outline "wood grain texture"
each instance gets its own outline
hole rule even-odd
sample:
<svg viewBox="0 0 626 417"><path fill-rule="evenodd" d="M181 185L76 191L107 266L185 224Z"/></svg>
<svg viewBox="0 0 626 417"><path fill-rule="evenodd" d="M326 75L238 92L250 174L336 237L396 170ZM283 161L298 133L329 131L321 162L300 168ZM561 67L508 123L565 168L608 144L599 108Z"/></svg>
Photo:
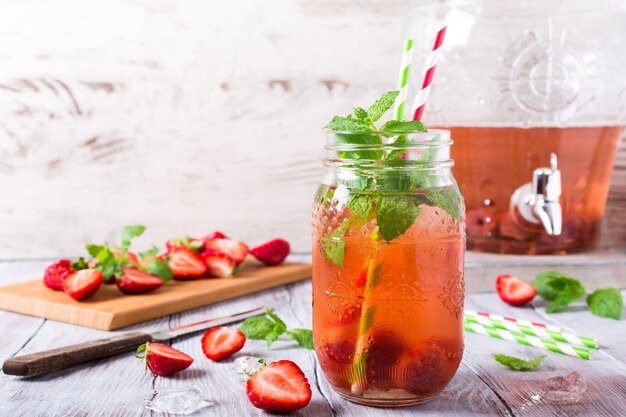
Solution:
<svg viewBox="0 0 626 417"><path fill-rule="evenodd" d="M254 245L279 235L289 240L296 251L310 251L310 207L315 189L322 176L322 137L320 129L332 115L343 113L356 104L366 105L396 82L399 40L404 36L410 0L379 2L368 0L311 1L295 0L221 2L154 0L114 0L104 3L76 0L24 1L4 3L0 15L0 103L0 259L80 255L86 242L116 241L121 226L141 222L150 228L140 244L164 242L170 236L205 233L217 227ZM626 222L622 221L626 192L626 148L622 145L616 166L604 234L606 243L626 244Z"/></svg>
<svg viewBox="0 0 626 417"><path fill-rule="evenodd" d="M420 415L427 416L517 416L558 417L562 416L611 417L622 415L626 405L626 348L622 340L626 330L626 320L614 321L593 316L578 303L565 313L546 314L540 300L525 308L513 308L503 304L494 293L468 294L466 307L559 325L572 332L598 337L602 347L590 362L550 352L537 371L522 373L510 371L491 359L490 353L499 353L528 357L547 352L475 334L467 334L463 362L455 378L439 397L424 405L402 409L377 409L353 405L338 397L328 385L312 352L295 347L294 342L280 341L269 351L261 341L251 341L235 356L219 362L211 362L202 355L199 335L171 340L170 344L196 358L190 368L172 378L155 378L130 354L78 366L56 373L23 379L0 374L0 414L15 417L107 416L156 415L143 408L143 403L172 388L190 388L196 384L215 405L197 414L205 416L261 416L266 414L252 407L245 397L245 380L233 372L233 359L243 355L263 357L269 360L291 359L302 367L312 387L313 399L308 407L291 415L313 417L392 417ZM309 327L311 323L311 287L309 281L303 281L133 326L123 331L150 331L244 310L258 304L273 306L290 327ZM21 345L0 343L0 359L121 333L110 333L6 312L0 321L0 333L10 332ZM589 388L578 405L557 405L537 400L538 388L545 379L564 374L576 370L588 380ZM0 262L0 285L12 282L14 276L35 277L47 261ZM524 265L517 261L507 263L501 256L499 265L515 275ZM473 259L473 268L485 260Z"/></svg>
<svg viewBox="0 0 626 417"><path fill-rule="evenodd" d="M103 330L112 330L151 319L183 311L265 289L311 277L311 267L307 264L288 262L268 268L252 260L248 260L244 269L239 272L236 278L208 278L192 280L175 280L153 292L139 295L124 295L113 285L103 285L93 297L79 302L75 301L62 292L52 291L43 285L41 279L0 287L0 309L46 318Z"/></svg>

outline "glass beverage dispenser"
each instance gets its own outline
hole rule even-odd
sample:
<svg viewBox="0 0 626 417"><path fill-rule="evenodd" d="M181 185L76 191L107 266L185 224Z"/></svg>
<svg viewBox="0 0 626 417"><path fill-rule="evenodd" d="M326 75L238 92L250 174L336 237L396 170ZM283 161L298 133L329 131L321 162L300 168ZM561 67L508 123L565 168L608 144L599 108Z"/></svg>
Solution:
<svg viewBox="0 0 626 417"><path fill-rule="evenodd" d="M418 39L429 39L442 21L448 24L448 30L424 117L427 126L450 129L455 145L452 157L456 162L454 172L466 202L468 249L491 252L533 254L568 253L592 248L598 242L615 154L626 122L626 2L610 0L585 1L579 0L434 0L421 2L410 18L410 33Z"/></svg>

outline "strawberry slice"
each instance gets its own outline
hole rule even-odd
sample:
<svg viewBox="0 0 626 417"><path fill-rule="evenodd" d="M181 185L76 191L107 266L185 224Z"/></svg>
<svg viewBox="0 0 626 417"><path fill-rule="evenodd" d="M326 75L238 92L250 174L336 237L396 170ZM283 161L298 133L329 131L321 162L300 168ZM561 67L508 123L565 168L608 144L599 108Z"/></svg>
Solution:
<svg viewBox="0 0 626 417"><path fill-rule="evenodd" d="M81 300L89 297L96 293L102 283L103 277L101 271L94 269L84 269L71 273L63 282L63 290L71 297L77 300Z"/></svg>
<svg viewBox="0 0 626 417"><path fill-rule="evenodd" d="M511 305L522 305L532 300L537 294L536 288L531 284L515 276L509 275L502 275L497 278L496 285L497 292L502 300Z"/></svg>
<svg viewBox="0 0 626 417"><path fill-rule="evenodd" d="M237 265L235 261L230 257L222 253L216 252L205 252L202 256L207 268L207 273L209 276L224 277L232 277L237 269Z"/></svg>
<svg viewBox="0 0 626 417"><path fill-rule="evenodd" d="M283 262L290 252L290 245L285 239L274 239L274 240L267 242L252 249L250 253L262 262L268 265L277 265Z"/></svg>
<svg viewBox="0 0 626 417"><path fill-rule="evenodd" d="M169 376L179 372L189 367L193 363L193 358L182 352L167 345L159 343L146 343L145 345L141 345L137 350L138 355L145 350L144 356L137 356L145 359L147 367L153 374L161 376Z"/></svg>
<svg viewBox="0 0 626 417"><path fill-rule="evenodd" d="M310 401L312 393L308 380L300 368L294 362L287 360L280 360L282 361L273 362L262 368L251 376L248 380L247 385L247 395L250 401L255 407L272 412L286 412L298 410L306 406Z"/></svg>
<svg viewBox="0 0 626 417"><path fill-rule="evenodd" d="M244 346L246 339L245 335L240 330L227 328L228 327L218 326L209 329L203 336L201 341L202 345L202 349L206 357L212 360L217 361L222 359L240 350Z"/></svg>
<svg viewBox="0 0 626 417"><path fill-rule="evenodd" d="M179 238L174 238L169 240L165 243L166 253L170 253L173 248L186 248L190 249L195 252L201 252L204 248L204 240L195 238L187 237L181 237Z"/></svg>
<svg viewBox="0 0 626 417"><path fill-rule="evenodd" d="M227 255L233 259L237 265L241 264L243 262L249 251L248 246L242 242L224 238L218 238L216 239L205 241L205 253L209 253L218 252Z"/></svg>
<svg viewBox="0 0 626 417"><path fill-rule="evenodd" d="M163 285L163 280L157 276L146 273L135 268L127 267L123 267L122 270L123 274L121 278L116 280L117 287L125 294L140 294L149 292L157 289Z"/></svg>
<svg viewBox="0 0 626 417"><path fill-rule="evenodd" d="M46 268L43 279L44 284L48 287L54 290L63 290L63 282L68 276L74 272L70 260L62 259L51 265Z"/></svg>
<svg viewBox="0 0 626 417"><path fill-rule="evenodd" d="M207 266L201 256L190 249L179 247L174 247L170 249L168 264L172 270L175 279L196 278L204 276L207 272Z"/></svg>

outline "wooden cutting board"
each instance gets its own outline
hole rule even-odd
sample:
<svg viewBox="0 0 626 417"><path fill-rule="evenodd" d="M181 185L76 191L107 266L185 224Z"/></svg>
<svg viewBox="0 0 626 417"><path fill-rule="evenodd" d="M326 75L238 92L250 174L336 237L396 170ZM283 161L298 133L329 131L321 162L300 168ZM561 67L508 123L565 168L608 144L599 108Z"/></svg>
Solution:
<svg viewBox="0 0 626 417"><path fill-rule="evenodd" d="M266 267L254 261L247 261L245 268L234 278L209 278L181 281L173 281L151 293L136 295L126 295L121 293L115 285L103 285L93 297L80 301L74 300L61 291L54 291L44 286L41 280L30 281L12 285L0 287L0 309L69 323L104 330L112 330L151 319L168 315L304 279L311 277L311 265L298 263L285 263L278 266Z"/></svg>

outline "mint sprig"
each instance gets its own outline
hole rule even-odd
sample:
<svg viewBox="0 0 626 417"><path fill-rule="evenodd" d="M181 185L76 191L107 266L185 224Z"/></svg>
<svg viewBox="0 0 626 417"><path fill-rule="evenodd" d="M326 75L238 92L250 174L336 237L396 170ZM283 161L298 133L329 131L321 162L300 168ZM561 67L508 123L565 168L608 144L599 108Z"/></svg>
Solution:
<svg viewBox="0 0 626 417"><path fill-rule="evenodd" d="M552 303L546 306L545 311L551 313L562 311L572 302L583 298L586 293L584 286L577 280L565 274L554 271L546 271L538 274L531 284L537 289L539 295L544 299L548 301L552 301Z"/></svg>
<svg viewBox="0 0 626 417"><path fill-rule="evenodd" d="M535 369L547 355L541 355L529 360L526 360L514 357L501 354L493 354L492 357L498 362L514 370L519 371L529 371Z"/></svg>
<svg viewBox="0 0 626 417"><path fill-rule="evenodd" d="M624 307L624 302L619 289L610 287L611 288L598 289L588 296L586 301L589 308L592 313L593 314L600 317L611 318L620 321Z"/></svg>
<svg viewBox="0 0 626 417"><path fill-rule="evenodd" d="M142 235L146 229L144 225L131 225L123 228L121 235L121 243L119 247L111 246L104 244L100 245L94 244L86 244L86 251L97 261L95 268L101 271L103 275L103 280L106 281L113 277L117 279L121 278L123 274L122 267L132 267L160 277L166 283L173 278L173 273L170 267L164 261L157 259L152 260L146 267L132 260L128 255L133 239ZM140 255L142 260L150 256L154 256L158 253L158 249L154 247Z"/></svg>
<svg viewBox="0 0 626 417"><path fill-rule="evenodd" d="M286 324L274 313L272 309L267 308L265 316L256 316L246 319L239 328L248 339L266 340L268 349L281 335L285 334L297 342L301 346L307 349L314 350L313 344L312 331L307 329L296 328L288 330Z"/></svg>

